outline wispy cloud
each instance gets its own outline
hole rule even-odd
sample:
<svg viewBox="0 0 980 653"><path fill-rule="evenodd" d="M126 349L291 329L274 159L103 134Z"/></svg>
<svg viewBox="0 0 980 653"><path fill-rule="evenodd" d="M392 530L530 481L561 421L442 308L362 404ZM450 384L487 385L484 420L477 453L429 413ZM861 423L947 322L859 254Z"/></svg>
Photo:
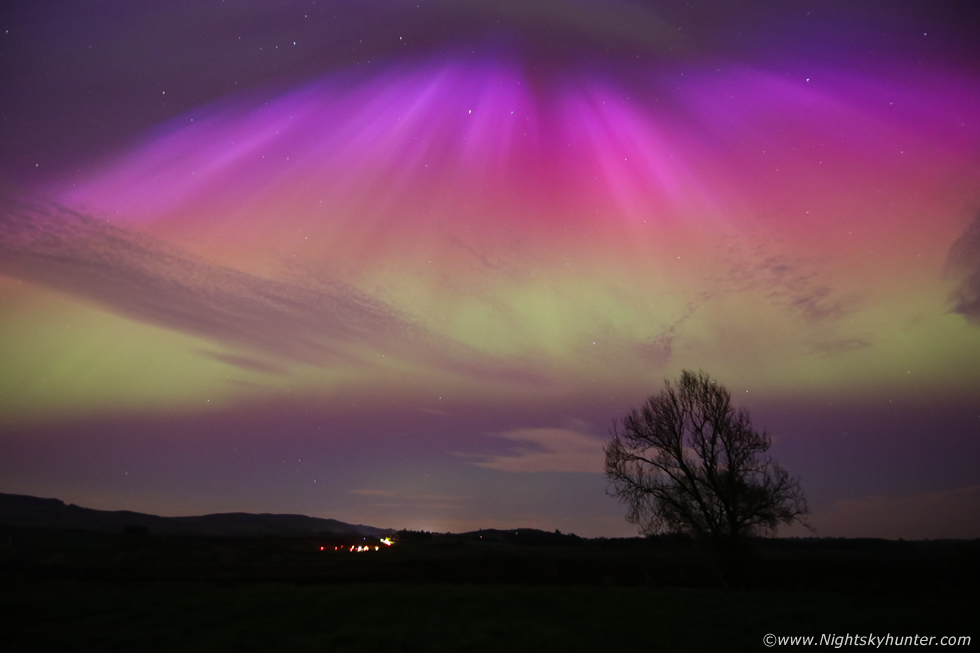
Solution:
<svg viewBox="0 0 980 653"><path fill-rule="evenodd" d="M437 335L416 320L388 303L335 280L283 281L265 278L213 263L173 245L54 204L29 203L7 198L0 201L0 274L44 285L84 300L131 319L197 335L231 347L244 348L262 355L246 356L201 351L201 355L252 371L277 374L289 362L323 366L344 362L365 363L358 357L366 351L386 352L391 356L476 378L540 384L546 380L532 371L481 353L443 335ZM276 365L262 359L267 355L276 359Z"/></svg>
<svg viewBox="0 0 980 653"><path fill-rule="evenodd" d="M512 453L501 455L485 455L485 460L473 463L480 467L502 471L522 473L533 472L581 472L602 473L604 469L603 443L600 439L577 430L562 428L524 428L501 432L492 435L517 443Z"/></svg>
<svg viewBox="0 0 980 653"><path fill-rule="evenodd" d="M980 486L971 486L904 497L871 496L839 501L827 510L818 511L813 514L811 521L820 535L851 537L876 537L913 539L932 538L980 538ZM806 535L804 531L796 530L786 534Z"/></svg>
<svg viewBox="0 0 980 653"><path fill-rule="evenodd" d="M200 350L199 355L248 371L257 372L267 374L281 374L285 370L280 366L250 357L220 353L210 351Z"/></svg>
<svg viewBox="0 0 980 653"><path fill-rule="evenodd" d="M417 328L406 316L377 300L337 282L331 289L317 289L261 278L209 262L169 244L56 205L28 204L7 200L0 208L0 273L45 285L92 302L127 317L223 341L247 346L298 361L320 364L342 355L339 345L355 342L405 342Z"/></svg>
<svg viewBox="0 0 980 653"><path fill-rule="evenodd" d="M724 240L731 241L721 254L727 263L726 275L716 280L725 292L750 292L758 294L775 307L809 325L822 325L833 324L854 311L859 303L855 296L843 293L828 271L827 262L814 258L786 252L784 244L764 233L751 232L742 236L726 236Z"/></svg>
<svg viewBox="0 0 980 653"><path fill-rule="evenodd" d="M950 248L944 272L945 277L952 280L957 284L950 297L953 306L952 311L962 315L975 324L980 325L980 218L978 216Z"/></svg>
<svg viewBox="0 0 980 653"><path fill-rule="evenodd" d="M841 338L840 339L813 341L808 344L811 353L826 357L844 354L871 346L870 340L865 338Z"/></svg>
<svg viewBox="0 0 980 653"><path fill-rule="evenodd" d="M389 489L375 489L368 488L351 490L347 493L372 499L370 505L375 507L413 509L438 509L443 510L460 508L460 502L470 497L463 496L439 494L415 493Z"/></svg>
<svg viewBox="0 0 980 653"><path fill-rule="evenodd" d="M793 261L784 256L772 256L764 259L756 265L753 277L756 283L766 290L766 296L772 303L796 314L807 323L814 323L838 320L850 312L848 304L834 289L823 280L821 274L805 261Z"/></svg>

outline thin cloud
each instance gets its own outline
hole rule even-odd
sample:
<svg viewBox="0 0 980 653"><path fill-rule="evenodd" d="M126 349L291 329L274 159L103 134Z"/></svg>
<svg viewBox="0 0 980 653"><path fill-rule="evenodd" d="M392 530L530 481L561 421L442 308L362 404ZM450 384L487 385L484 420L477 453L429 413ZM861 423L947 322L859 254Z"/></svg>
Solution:
<svg viewBox="0 0 980 653"><path fill-rule="evenodd" d="M792 262L782 257L768 257L756 267L758 283L764 288L768 288L767 296L770 301L795 313L808 323L813 323L837 320L849 313L850 309L845 301L836 295L833 289L828 285L820 283L820 275L814 270L809 269L805 263Z"/></svg>
<svg viewBox="0 0 980 653"><path fill-rule="evenodd" d="M236 355L225 354L203 350L198 352L203 357L207 358L248 371L256 372L266 374L282 374L285 370L280 366L272 364L249 357Z"/></svg>
<svg viewBox="0 0 980 653"><path fill-rule="evenodd" d="M419 494L407 493L401 490L381 489L376 489L366 488L349 490L348 493L362 496L371 497L394 498L416 500L439 501L453 501L468 498L458 495L436 494Z"/></svg>
<svg viewBox="0 0 980 653"><path fill-rule="evenodd" d="M347 493L376 500L368 505L376 507L407 509L434 509L447 510L459 508L459 502L470 498L463 496L440 494L419 494L406 492L399 490L365 488L351 490Z"/></svg>
<svg viewBox="0 0 980 653"><path fill-rule="evenodd" d="M604 461L603 442L595 437L576 430L559 428L526 428L501 432L493 435L518 443L512 453L504 455L487 455L485 460L473 464L480 467L501 471L518 473L541 472L579 472L600 473L604 472Z"/></svg>
<svg viewBox="0 0 980 653"><path fill-rule="evenodd" d="M849 353L855 351L869 347L872 343L869 340L860 338L844 338L832 340L816 341L808 343L810 351L810 353L826 357Z"/></svg>
<svg viewBox="0 0 980 653"><path fill-rule="evenodd" d="M355 352L359 346L471 377L527 384L548 383L540 374L481 353L444 336L437 335L393 306L343 283L333 281L287 282L259 277L213 263L170 244L57 205L28 203L8 198L0 201L0 274L44 285L99 305L112 312L131 319L201 336L232 346L238 346L291 361L323 366L341 363L363 363ZM211 358L246 369L273 373L276 368L254 357L204 353Z"/></svg>
<svg viewBox="0 0 980 653"><path fill-rule="evenodd" d="M93 302L132 319L250 347L308 363L325 363L342 356L338 345L359 341L405 341L416 328L406 317L377 300L340 284L326 291L261 278L209 262L174 246L55 205L36 205L7 201L0 212L0 273L44 285Z"/></svg>
<svg viewBox="0 0 980 653"><path fill-rule="evenodd" d="M961 314L974 324L980 325L980 218L978 216L950 248L943 276L954 281L957 285L950 296L953 312Z"/></svg>
<svg viewBox="0 0 980 653"><path fill-rule="evenodd" d="M933 492L906 497L871 496L839 501L827 510L813 513L811 521L821 535L844 537L876 537L912 539L941 538L971 539L980 537L980 485ZM804 534L795 532L786 534Z"/></svg>
<svg viewBox="0 0 980 653"><path fill-rule="evenodd" d="M725 255L729 262L726 276L717 280L727 292L759 292L769 303L811 325L835 322L854 311L858 302L853 296L844 296L834 286L818 260L786 256L777 244L771 243L767 237L758 234L755 244L749 248L743 246L738 238L725 238L732 241L735 247L727 247Z"/></svg>

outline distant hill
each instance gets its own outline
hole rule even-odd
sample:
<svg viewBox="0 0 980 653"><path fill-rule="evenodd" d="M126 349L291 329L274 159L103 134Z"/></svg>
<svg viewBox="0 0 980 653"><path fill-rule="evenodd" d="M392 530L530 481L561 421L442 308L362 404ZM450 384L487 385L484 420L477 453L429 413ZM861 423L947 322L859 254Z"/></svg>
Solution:
<svg viewBox="0 0 980 653"><path fill-rule="evenodd" d="M127 527L145 527L150 534L173 535L239 536L292 536L331 533L342 534L356 533L365 536L385 537L395 530L345 523L337 520L316 518L302 515L280 514L223 513L188 517L165 517L129 511L107 511L85 508L54 499L0 493L0 525L36 528L56 528L118 533Z"/></svg>

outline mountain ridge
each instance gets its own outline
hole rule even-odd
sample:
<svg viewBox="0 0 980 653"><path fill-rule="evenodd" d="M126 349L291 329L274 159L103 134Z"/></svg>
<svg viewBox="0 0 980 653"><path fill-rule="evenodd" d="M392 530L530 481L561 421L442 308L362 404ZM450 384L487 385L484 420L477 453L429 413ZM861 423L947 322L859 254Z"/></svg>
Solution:
<svg viewBox="0 0 980 653"><path fill-rule="evenodd" d="M153 534L166 535L241 536L297 536L330 533L381 537L393 534L395 530L295 514L230 512L191 516L167 517L127 510L111 511L86 508L54 498L41 498L28 495L0 493L0 525L33 528L58 528L102 532L121 532L128 527L140 527Z"/></svg>

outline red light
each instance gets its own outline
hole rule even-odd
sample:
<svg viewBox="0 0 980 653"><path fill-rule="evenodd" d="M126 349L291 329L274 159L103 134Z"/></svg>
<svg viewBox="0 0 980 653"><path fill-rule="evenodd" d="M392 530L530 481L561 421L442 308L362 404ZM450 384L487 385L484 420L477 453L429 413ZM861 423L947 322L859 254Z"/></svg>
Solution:
<svg viewBox="0 0 980 653"><path fill-rule="evenodd" d="M324 551L325 549L324 545L323 547L322 545L320 548L321 551Z"/></svg>

